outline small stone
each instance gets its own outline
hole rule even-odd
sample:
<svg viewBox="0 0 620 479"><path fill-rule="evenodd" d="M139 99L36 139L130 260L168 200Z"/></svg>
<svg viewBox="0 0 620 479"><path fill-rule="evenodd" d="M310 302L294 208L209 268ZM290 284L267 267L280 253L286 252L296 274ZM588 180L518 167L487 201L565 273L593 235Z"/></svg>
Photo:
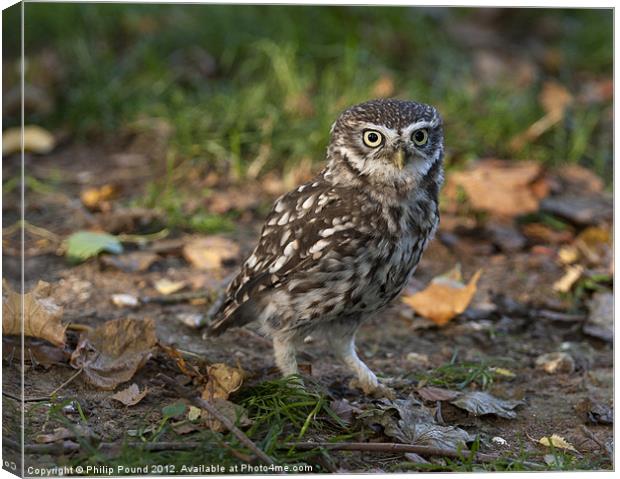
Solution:
<svg viewBox="0 0 620 479"><path fill-rule="evenodd" d="M306 344L310 344L314 342L315 340L315 338L313 336L309 335L305 337L303 341L305 345Z"/></svg>
<svg viewBox="0 0 620 479"><path fill-rule="evenodd" d="M411 352L407 354L406 359L408 361L423 365L428 365L430 362L428 355L412 352Z"/></svg>
<svg viewBox="0 0 620 479"><path fill-rule="evenodd" d="M587 304L590 313L587 321L583 327L583 332L589 335L603 340L609 342L613 342L613 294L610 292L597 292Z"/></svg>
<svg viewBox="0 0 620 479"><path fill-rule="evenodd" d="M564 352L555 352L544 354L538 357L535 362L537 368L541 369L550 374L563 373L574 373L575 365L573 358L568 354Z"/></svg>
<svg viewBox="0 0 620 479"><path fill-rule="evenodd" d="M136 307L140 304L137 298L129 294L113 294L111 299L114 305L118 307Z"/></svg>
<svg viewBox="0 0 620 479"><path fill-rule="evenodd" d="M178 320L187 326L191 328L197 328L201 327L204 323L204 315L199 313L180 313L176 315L176 319Z"/></svg>
<svg viewBox="0 0 620 479"><path fill-rule="evenodd" d="M492 442L495 444L502 446L506 446L508 443L504 438L497 436L492 438Z"/></svg>

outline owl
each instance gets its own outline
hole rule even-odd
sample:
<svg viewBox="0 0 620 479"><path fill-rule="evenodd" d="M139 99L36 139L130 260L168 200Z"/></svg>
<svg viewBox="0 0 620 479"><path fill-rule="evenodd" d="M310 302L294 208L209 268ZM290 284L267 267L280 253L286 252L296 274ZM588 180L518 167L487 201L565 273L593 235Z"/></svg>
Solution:
<svg viewBox="0 0 620 479"><path fill-rule="evenodd" d="M258 321L264 333L273 339L275 362L285 376L297 373L296 349L306 336L323 337L327 340L331 351L354 375L353 384L369 395L384 396L388 390L356 353L355 334L363 321L379 312L398 296L414 271L439 222L438 193L443 181L443 140L442 119L434 107L421 103L391 99L377 99L354 106L343 111L332 126L325 167L316 177L277 199L263 226L258 243L217 305L211 308L207 335L218 335L227 329Z"/></svg>

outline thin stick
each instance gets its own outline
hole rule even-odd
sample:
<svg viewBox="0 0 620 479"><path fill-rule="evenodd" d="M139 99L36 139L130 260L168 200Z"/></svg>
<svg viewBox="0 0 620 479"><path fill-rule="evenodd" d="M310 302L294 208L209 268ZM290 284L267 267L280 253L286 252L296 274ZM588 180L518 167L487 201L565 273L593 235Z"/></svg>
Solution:
<svg viewBox="0 0 620 479"><path fill-rule="evenodd" d="M23 398L19 397L7 392L3 391L2 390L2 395L19 402L31 402L36 402L47 401L52 400L50 396L37 397L29 398Z"/></svg>
<svg viewBox="0 0 620 479"><path fill-rule="evenodd" d="M206 291L200 291L198 292L193 292L173 294L166 296L148 296L140 297L140 302L144 304L173 304L190 301L194 299L200 299L209 297L209 293Z"/></svg>
<svg viewBox="0 0 620 479"><path fill-rule="evenodd" d="M209 402L201 398L194 396L192 392L180 385L171 378L161 373L156 375L172 388L182 397L188 400L198 407L206 410L217 419L232 433L239 439L239 441L255 453L257 457L267 464L275 464L275 461L257 446L254 442L249 439L247 435L237 428L231 420L218 411L216 407Z"/></svg>
<svg viewBox="0 0 620 479"><path fill-rule="evenodd" d="M445 449L428 446L393 443L357 443L353 442L349 443L311 442L301 442L299 443L287 443L283 446L288 448L292 447L301 450L309 450L317 448L324 448L330 450L355 451L388 452L394 452L403 453L412 452L424 456L437 456L457 458L463 458L474 453L474 459L480 462L493 462L504 459L511 460L497 455L480 453L475 453L466 448L459 451L452 449ZM543 467L539 464L528 462L522 462L522 464L532 467Z"/></svg>
<svg viewBox="0 0 620 479"><path fill-rule="evenodd" d="M80 368L79 370L66 381L59 386L50 393L50 397L53 396L60 390L69 384L83 372L83 368Z"/></svg>

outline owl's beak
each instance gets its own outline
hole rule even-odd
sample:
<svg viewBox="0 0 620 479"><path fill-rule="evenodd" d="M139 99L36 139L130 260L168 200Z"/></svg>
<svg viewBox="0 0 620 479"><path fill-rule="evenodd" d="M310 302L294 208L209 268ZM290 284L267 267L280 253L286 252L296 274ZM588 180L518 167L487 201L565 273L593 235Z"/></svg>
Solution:
<svg viewBox="0 0 620 479"><path fill-rule="evenodd" d="M405 153L403 149L402 148L398 148L394 154L392 158L393 163L397 166L399 170L402 170L404 166L405 162Z"/></svg>

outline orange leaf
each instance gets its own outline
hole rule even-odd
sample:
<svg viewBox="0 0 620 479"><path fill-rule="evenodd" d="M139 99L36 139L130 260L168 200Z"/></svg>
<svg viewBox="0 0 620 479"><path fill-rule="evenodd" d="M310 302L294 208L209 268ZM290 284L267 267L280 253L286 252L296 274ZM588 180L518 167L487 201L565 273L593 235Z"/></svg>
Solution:
<svg viewBox="0 0 620 479"><path fill-rule="evenodd" d="M477 290L477 283L481 274L481 269L474 274L474 275L467 285L442 277L435 278L426 289L417 293L403 297L403 301L408 305L414 309L416 313L440 325L445 324L457 315L465 311L473 298Z"/></svg>

